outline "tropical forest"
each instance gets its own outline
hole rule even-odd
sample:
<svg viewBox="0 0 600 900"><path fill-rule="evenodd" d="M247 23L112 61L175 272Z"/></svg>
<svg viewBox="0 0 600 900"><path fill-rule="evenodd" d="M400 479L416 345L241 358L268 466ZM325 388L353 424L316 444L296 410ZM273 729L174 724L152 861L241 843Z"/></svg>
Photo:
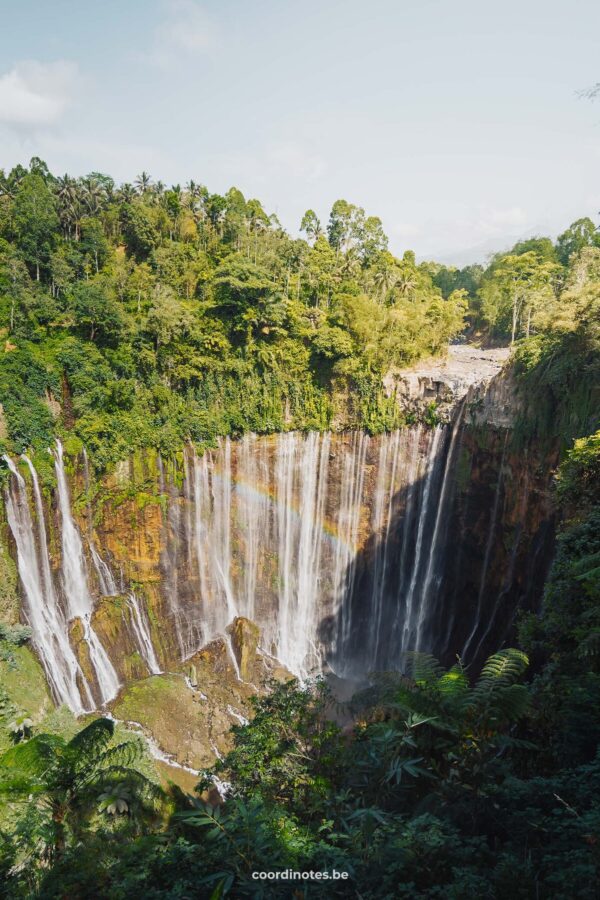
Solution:
<svg viewBox="0 0 600 900"><path fill-rule="evenodd" d="M0 174L0 897L69 900L276 898L595 900L600 880L600 233L592 218L578 218L555 238L536 235L464 268L393 252L378 212L339 198L323 220L309 207L292 234L271 210L236 187L216 194L199 181L167 185L144 171L129 184L97 171L83 177L55 173L37 156Z"/></svg>

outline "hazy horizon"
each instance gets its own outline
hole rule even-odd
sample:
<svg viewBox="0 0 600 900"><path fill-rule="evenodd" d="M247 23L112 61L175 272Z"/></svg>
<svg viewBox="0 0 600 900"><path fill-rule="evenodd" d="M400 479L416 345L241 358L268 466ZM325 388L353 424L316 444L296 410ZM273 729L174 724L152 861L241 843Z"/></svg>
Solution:
<svg viewBox="0 0 600 900"><path fill-rule="evenodd" d="M304 210L313 208L325 223L333 200L342 197L381 217L395 254L411 247L419 257L466 264L530 234L556 235L574 219L587 215L597 221L600 193L596 175L600 158L600 106L576 95L600 80L595 51L600 9L589 0L577 4L578 14L558 1L507 2L500 11L466 0L452 4L375 0L366 8L356 0L303 3L302 8L269 0L258 5L229 0L220 3L189 0L135 0L126 6L110 0L92 10L60 0L52 4L23 0L18 6L6 4L0 41L0 169L41 155L54 172L81 175L97 169L129 182L142 170L167 183L196 181L221 194L234 184L248 197L255 196L295 234Z"/></svg>

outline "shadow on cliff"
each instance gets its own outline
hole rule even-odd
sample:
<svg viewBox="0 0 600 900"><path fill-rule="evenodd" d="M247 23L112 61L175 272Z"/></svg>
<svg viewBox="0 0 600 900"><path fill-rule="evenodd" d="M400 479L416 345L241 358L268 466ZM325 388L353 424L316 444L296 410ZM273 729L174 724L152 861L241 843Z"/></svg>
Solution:
<svg viewBox="0 0 600 900"><path fill-rule="evenodd" d="M328 661L333 671L341 677L358 680L372 671L402 668L403 653L414 649L432 653L445 665L452 665L458 656L474 673L489 654L516 641L515 624L519 611L538 608L554 545L554 519L548 493L550 470L534 458L512 457L506 451L506 434L491 432L482 448L467 428L463 428L446 487L445 501L440 511L440 496L445 458L430 486L428 498L424 477L393 495L390 527L383 533L371 535L346 570L346 596L335 613L321 621L320 638L331 650Z"/></svg>

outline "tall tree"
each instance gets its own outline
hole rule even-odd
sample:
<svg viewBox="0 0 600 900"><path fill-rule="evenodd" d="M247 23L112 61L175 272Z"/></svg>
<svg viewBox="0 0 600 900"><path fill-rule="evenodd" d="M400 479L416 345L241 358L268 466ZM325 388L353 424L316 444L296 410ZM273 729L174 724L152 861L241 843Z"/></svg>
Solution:
<svg viewBox="0 0 600 900"><path fill-rule="evenodd" d="M304 213L300 226L300 230L306 234L309 240L314 241L322 234L322 227L320 221L315 212L311 208Z"/></svg>
<svg viewBox="0 0 600 900"><path fill-rule="evenodd" d="M528 337L535 325L538 314L555 299L554 285L560 268L558 264L541 259L539 255L532 250L519 255L507 254L497 258L488 271L480 289L480 295L484 312L490 322L508 328L512 345L520 332Z"/></svg>
<svg viewBox="0 0 600 900"><path fill-rule="evenodd" d="M34 173L25 176L19 185L14 202L14 219L18 245L27 263L31 265L35 273L36 280L39 281L41 270L48 266L50 256L56 239L59 222L54 195L40 174Z"/></svg>
<svg viewBox="0 0 600 900"><path fill-rule="evenodd" d="M98 277L78 283L73 292L71 305L75 318L76 325L82 327L90 341L111 339L118 335L124 323L124 318L119 304L115 297L112 287L105 278Z"/></svg>
<svg viewBox="0 0 600 900"><path fill-rule="evenodd" d="M134 183L137 190L140 195L144 195L149 189L151 185L151 179L150 175L146 171L142 171L140 175L136 177Z"/></svg>
<svg viewBox="0 0 600 900"><path fill-rule="evenodd" d="M584 247L593 246L600 246L600 233L591 219L586 217L577 220L570 225L557 239L556 247L559 260L563 265L567 265L572 255L581 251Z"/></svg>

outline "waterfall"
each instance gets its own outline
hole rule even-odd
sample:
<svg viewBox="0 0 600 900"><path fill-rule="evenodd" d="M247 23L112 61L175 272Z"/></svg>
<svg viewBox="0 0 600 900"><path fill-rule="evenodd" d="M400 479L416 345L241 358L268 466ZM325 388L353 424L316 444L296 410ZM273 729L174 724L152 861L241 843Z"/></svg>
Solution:
<svg viewBox="0 0 600 900"><path fill-rule="evenodd" d="M151 674L160 674L161 670L155 653L145 612L142 610L139 599L133 591L128 598L128 604L131 614L131 623L140 652Z"/></svg>
<svg viewBox="0 0 600 900"><path fill-rule="evenodd" d="M441 555L439 551L440 544L443 539L442 532L447 521L447 505L454 469L457 440L463 416L465 405L464 400L455 418L452 430L442 478L441 490L437 499L436 508L435 522L427 566L423 582L416 629L415 650L419 651L423 648L424 640L424 629L427 618L431 616L431 607L434 596L433 592L437 590L442 576Z"/></svg>
<svg viewBox="0 0 600 900"><path fill-rule="evenodd" d="M293 432L283 436L278 449L276 468L276 494L278 505L276 512L279 535L279 579L280 587L277 650L276 654L294 672L304 674L320 667L320 653L315 641L322 579L321 562L323 543L320 526L323 521L327 486L327 463L329 452L329 435L310 434L302 438Z"/></svg>
<svg viewBox="0 0 600 900"><path fill-rule="evenodd" d="M344 454L342 469L338 519L338 533L334 569L334 596L340 615L340 625L335 640L335 649L339 650L348 642L352 625L351 605L345 601L353 595L356 570L356 555L360 525L361 505L363 491L365 463L369 442L369 436L360 432L354 434L351 451Z"/></svg>
<svg viewBox="0 0 600 900"><path fill-rule="evenodd" d="M387 665L397 666L404 650L428 647L431 611L436 607L445 542L445 523L452 496L451 488L460 420L451 429L414 427L373 438L359 431L340 438L329 433L284 433L267 439L248 434L239 442L222 439L216 449L199 456L189 447L184 460L182 488L163 468L161 490L168 496L166 549L163 555L164 581L182 659L189 657L206 642L225 632L235 615L245 616L259 624L264 649L300 677L321 671L326 663L342 675ZM375 545L367 576L361 555L366 542ZM183 577L182 556L192 569Z"/></svg>
<svg viewBox="0 0 600 900"><path fill-rule="evenodd" d="M419 426L384 436L380 441L376 459L366 460L375 467L370 482L363 491L362 503L371 509L369 540L363 550L361 571L356 571L356 558L350 565L338 620L339 635L329 661L337 674L353 678L372 670L401 668L407 651L434 651L439 637L440 599L443 591L442 576L445 567L448 525L453 510L455 473L461 421L460 413L450 428L442 425L430 430ZM442 611L442 620L450 618Z"/></svg>
<svg viewBox="0 0 600 900"><path fill-rule="evenodd" d="M102 558L91 541L89 542L90 555L98 578L99 589L103 596L117 596L120 592L115 579L109 566Z"/></svg>
<svg viewBox="0 0 600 900"><path fill-rule="evenodd" d="M508 431L504 443L502 456L500 464L494 497L494 501L486 545L477 600L477 605L472 628L463 647L462 657L467 658L469 648L477 633L480 622L484 599L486 582L493 546L499 507L503 475L503 469L508 439Z"/></svg>
<svg viewBox="0 0 600 900"><path fill-rule="evenodd" d="M54 454L59 508L61 516L62 568L63 583L69 618L79 618L82 624L85 640L88 646L91 663L96 674L102 706L116 696L120 686L117 674L91 623L93 604L87 581L82 543L71 513L70 500L64 466L62 444L57 440Z"/></svg>
<svg viewBox="0 0 600 900"><path fill-rule="evenodd" d="M166 634L165 651L187 660L210 641L222 636L233 654L230 625L236 616L244 616L259 625L263 651L302 679L328 669L342 677L360 679L371 670L401 668L407 651L439 652L460 619L460 605L446 605L449 549L454 544L449 524L456 521L456 474L462 446L463 424L460 410L450 426L413 426L381 435L290 432L264 437L249 434L239 441L224 438L200 455L190 445L179 460L158 461L161 501L160 594ZM61 585L52 580L38 479L31 464L37 533L33 526L24 482L13 463L7 502L9 523L16 542L27 617L54 695L77 711L93 707L93 691L104 705L120 688L114 664L92 625L94 603L88 580L82 540L71 511L62 447L58 441L54 455L61 529ZM89 528L85 537L91 576L103 596L127 594L126 631L152 675L161 672L143 596L117 582L108 560L112 560ZM503 491L498 479L482 566L477 571L476 621L462 627L473 647L482 639L483 600ZM69 620L80 619L97 687L87 685L69 641ZM135 559L128 574L135 580Z"/></svg>
<svg viewBox="0 0 600 900"><path fill-rule="evenodd" d="M94 705L89 688L70 644L67 620L59 604L53 581L48 553L46 532L42 499L36 472L30 460L24 457L32 476L37 519L38 538L37 543L30 512L25 481L10 458L3 456L13 477L6 495L6 505L8 522L17 547L18 568L24 596L24 613L27 621L32 630L32 640L46 674L54 699L59 703L65 703L77 714L91 710Z"/></svg>
<svg viewBox="0 0 600 900"><path fill-rule="evenodd" d="M424 482L422 500L418 520L414 561L412 562L411 577L405 600L405 610L402 643L402 650L408 650L417 649L416 641L417 637L417 624L420 608L415 601L415 597L418 593L422 602L424 581L418 578L422 574L422 566L425 556L424 549L425 545L424 538L432 513L432 508L430 502L432 484L438 470L439 460L439 448L443 430L439 425L435 427L427 464L427 470ZM431 560L431 550L427 558Z"/></svg>
<svg viewBox="0 0 600 900"><path fill-rule="evenodd" d="M371 656L377 660L378 655L385 597L390 529L392 524L392 506L396 485L396 478L400 441L400 432L396 432L390 444L382 440L378 465L378 471L374 502L374 513L372 527L372 533L379 536L379 542L376 550L373 581L374 627ZM391 470L387 461L391 455Z"/></svg>
<svg viewBox="0 0 600 900"><path fill-rule="evenodd" d="M259 558L261 542L265 540L265 535L261 533L261 524L268 520L268 509L270 484L269 465L264 453L264 442L257 440L256 435L250 433L242 439L238 459L238 475L236 488L238 503L238 518L241 538L244 543L245 557L243 599L243 614L253 621L256 613L256 598L259 581ZM258 493L250 487L262 483L266 485L265 493Z"/></svg>
<svg viewBox="0 0 600 900"><path fill-rule="evenodd" d="M214 605L211 592L212 582L210 575L210 536L205 526L208 515L207 506L209 502L209 488L207 462L206 456L201 459L194 455L193 462L193 502L195 514L193 540L196 552L196 558L198 573L200 594L206 604ZM219 626L213 609L213 614L207 623L209 630L217 630Z"/></svg>
<svg viewBox="0 0 600 900"><path fill-rule="evenodd" d="M415 497L419 489L420 468L421 464L420 449L422 433L420 425L409 433L409 445L407 452L403 481L406 486L406 493L402 523L402 537L400 553L400 559L397 595L397 609L401 611L401 602L406 583L406 578L410 577L410 570L408 564L408 555L411 538L414 528L414 520L416 509ZM398 631L401 621L396 615L394 631Z"/></svg>
<svg viewBox="0 0 600 900"><path fill-rule="evenodd" d="M226 604L226 614L229 621L235 617L237 610L231 583L231 518L232 506L231 441L227 436L224 441L220 443L220 451L217 456L221 461L221 470L220 474L213 470L212 488L214 517L212 532L212 545L213 560Z"/></svg>

